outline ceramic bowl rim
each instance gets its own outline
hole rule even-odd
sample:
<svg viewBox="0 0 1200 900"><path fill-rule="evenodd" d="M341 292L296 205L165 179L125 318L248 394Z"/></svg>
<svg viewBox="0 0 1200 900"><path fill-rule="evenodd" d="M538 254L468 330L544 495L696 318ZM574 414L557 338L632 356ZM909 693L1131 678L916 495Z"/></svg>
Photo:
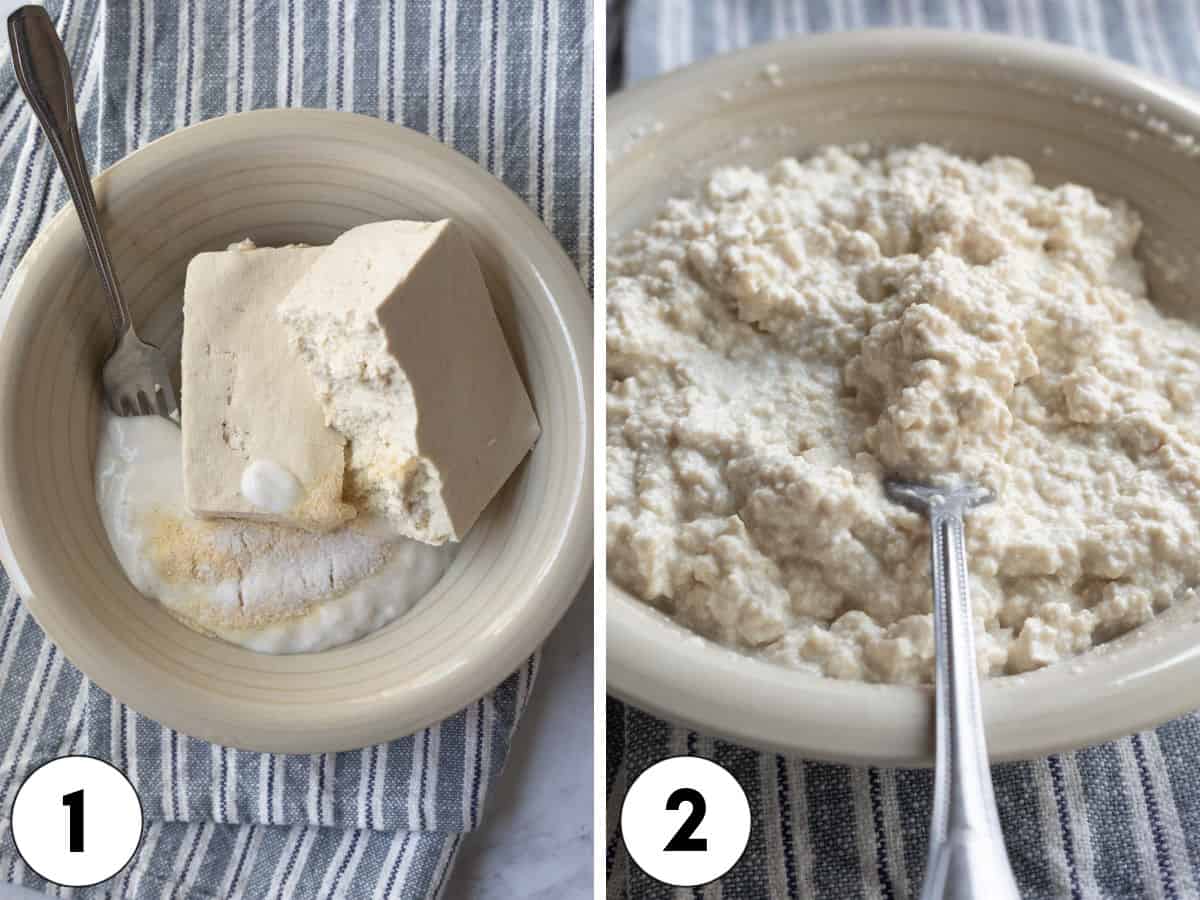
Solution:
<svg viewBox="0 0 1200 900"><path fill-rule="evenodd" d="M769 750L850 764L927 765L932 761L933 737L929 688L833 681L749 658L687 632L607 579L607 687L611 694L655 715L704 733ZM1145 106L1155 115L1200 134L1200 96L1130 66L1060 45L1017 37L896 27L786 38L705 60L634 85L608 99L608 157L621 158L669 96L747 83L782 59L815 71L830 65L919 63L976 66L1001 63L1024 75L1076 83L1098 95ZM1101 677L1093 683L1077 674L1075 664L1054 666L1018 677L991 680L983 686L985 718L993 760L1026 759L1097 743L1148 728L1200 706L1200 653L1188 645L1200 642L1200 625L1191 621L1153 646L1127 646L1078 658Z"/></svg>
<svg viewBox="0 0 1200 900"><path fill-rule="evenodd" d="M562 505L567 526L562 541L547 549L543 566L529 573L522 616L505 630L503 642L489 638L486 654L467 646L455 657L452 675L444 683L416 686L412 693L393 691L370 697L371 721L364 724L360 709L349 727L339 711L317 703L310 704L312 731L286 733L249 721L225 721L215 732L210 718L177 709L173 698L158 688L148 689L123 674L120 660L111 659L72 631L60 632L37 590L47 561L29 552L22 537L2 530L14 511L8 492L0 490L0 557L15 589L48 637L92 682L142 714L186 734L250 750L301 753L345 751L398 738L452 715L492 689L523 665L563 616L589 574L592 545L593 438L591 428L591 305L585 285L564 251L535 213L508 186L465 156L422 133L366 115L338 111L307 109L261 109L216 117L164 135L118 161L93 179L98 195L114 175L135 164L164 167L211 141L247 139L260 140L298 132L337 133L374 148L413 147L481 189L500 214L519 226L519 236L507 238L519 250L520 263L532 266L544 288L534 301L548 305L559 326L554 337L565 344L577 380L570 387L570 412L582 419L562 425L579 431L580 463L571 470L571 493ZM73 208L67 203L39 233L16 268L0 301L0 344L11 329L11 314L33 261L51 245L68 239L68 231L78 228ZM14 402L11 390L0 385L0 405ZM0 472L0 485L17 474ZM418 720L411 717L413 706L423 711ZM564 288L552 296L547 283Z"/></svg>

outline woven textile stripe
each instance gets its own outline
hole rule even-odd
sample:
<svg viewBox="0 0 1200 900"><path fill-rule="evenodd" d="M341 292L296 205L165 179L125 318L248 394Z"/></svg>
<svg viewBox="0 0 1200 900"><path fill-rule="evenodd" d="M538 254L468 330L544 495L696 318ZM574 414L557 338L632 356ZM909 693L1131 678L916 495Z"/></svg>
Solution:
<svg viewBox="0 0 1200 900"><path fill-rule="evenodd" d="M890 26L931 27L1006 33L1068 44L1137 65L1158 75L1196 87L1200 84L1200 50L1191 39L1200 33L1200 8L1185 0L908 0L655 0L636 0L627 4L624 69L628 83L714 55L791 34Z"/></svg>
<svg viewBox="0 0 1200 900"><path fill-rule="evenodd" d="M445 721L408 739L344 754L286 756L246 753L190 739L143 718L88 683L44 636L0 574L0 811L0 877L66 897L352 898L441 896L463 831L476 827L537 673L535 657L490 695ZM93 172L163 134L215 115L261 107L302 106L348 110L394 120L431 134L492 170L536 209L588 279L591 272L591 17L588 3L541 0L428 0L416 4L384 0L53 0L48 4L73 66L83 142ZM109 884L87 889L53 889L27 869L13 851L7 817L15 791L30 768L70 750L106 757L125 770L140 790L149 825L134 864ZM0 71L0 185L6 198L0 218L0 286L5 283L37 232L68 199L62 182L5 61Z"/></svg>
<svg viewBox="0 0 1200 900"><path fill-rule="evenodd" d="M674 727L611 699L608 705L608 827L606 849L609 898L831 898L905 898L918 891L924 869L931 790L929 773L915 770L841 767L755 753ZM1200 897L1200 777L1194 764L1200 753L1200 716L1192 715L1120 741L1028 763L997 766L994 778L1003 827L1023 897L1041 900ZM1200 6L1184 0L953 0L636 0L626 5L623 66L629 83L713 55L789 34L888 25L927 26L1003 32L1067 43L1130 63L1200 89ZM727 764L746 788L762 828L751 834L751 850L724 880L698 889L671 889L651 881L627 858L615 826L623 792L641 771L664 756L692 752Z"/></svg>

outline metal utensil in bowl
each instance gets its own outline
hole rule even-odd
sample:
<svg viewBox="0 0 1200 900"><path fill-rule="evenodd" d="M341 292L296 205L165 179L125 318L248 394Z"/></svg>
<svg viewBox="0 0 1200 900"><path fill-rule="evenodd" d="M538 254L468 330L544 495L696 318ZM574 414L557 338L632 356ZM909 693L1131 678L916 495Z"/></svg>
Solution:
<svg viewBox="0 0 1200 900"><path fill-rule="evenodd" d="M1020 900L1004 846L991 779L982 718L971 606L968 589L964 523L966 512L993 499L991 492L974 485L939 487L888 478L883 487L891 500L926 515L931 529L931 565L936 646L936 755L935 786L926 874L921 893L922 900Z"/></svg>
<svg viewBox="0 0 1200 900"><path fill-rule="evenodd" d="M8 30L16 78L44 132L58 162L80 220L88 250L103 282L115 333L115 345L102 370L102 380L108 403L118 415L174 415L178 406L165 355L158 348L141 340L136 334L103 237L77 125L71 75L66 54L49 15L41 6L25 5L8 17Z"/></svg>

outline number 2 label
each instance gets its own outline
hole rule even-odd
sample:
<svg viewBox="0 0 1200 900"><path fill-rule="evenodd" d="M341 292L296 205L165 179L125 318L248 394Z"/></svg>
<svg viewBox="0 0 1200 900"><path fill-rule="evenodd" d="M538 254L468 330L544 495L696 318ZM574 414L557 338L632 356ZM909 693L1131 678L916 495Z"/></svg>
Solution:
<svg viewBox="0 0 1200 900"><path fill-rule="evenodd" d="M621 813L621 834L632 861L651 877L671 886L699 886L719 879L738 863L747 845L752 824L747 796L731 773L715 762L701 757L682 756L662 760L641 773L628 788Z"/></svg>
<svg viewBox="0 0 1200 900"><path fill-rule="evenodd" d="M679 788L670 795L665 808L672 811L678 810L685 803L690 804L690 813L681 826L664 848L665 851L707 851L707 839L692 837L705 817L706 805L703 795L691 788Z"/></svg>

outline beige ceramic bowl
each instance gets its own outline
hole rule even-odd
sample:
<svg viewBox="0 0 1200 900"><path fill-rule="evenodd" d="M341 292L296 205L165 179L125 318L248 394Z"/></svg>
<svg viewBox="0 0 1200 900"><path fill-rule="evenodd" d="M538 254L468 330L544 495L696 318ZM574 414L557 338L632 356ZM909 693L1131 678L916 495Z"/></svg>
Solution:
<svg viewBox="0 0 1200 900"><path fill-rule="evenodd" d="M177 340L185 268L192 255L250 236L260 244L323 243L352 226L379 219L453 217L467 228L543 428L538 445L471 532L445 578L413 611L392 625L351 645L313 655L263 656L192 632L132 589L111 552L94 501L93 458L101 409L98 372L112 329L73 209L58 214L19 265L2 302L6 317L0 341L0 517L7 542L3 559L38 622L75 665L102 687L140 712L191 735L238 747L290 753L352 749L409 733L460 709L501 681L545 638L581 585L591 558L590 304L576 271L537 218L504 186L471 162L425 136L369 118L329 112L272 110L218 119L169 135L125 159L95 180L117 269L137 322L149 321L147 339Z"/></svg>
<svg viewBox="0 0 1200 900"><path fill-rule="evenodd" d="M1140 208L1148 227L1142 246L1155 290L1175 310L1186 310L1200 248L1200 142L1200 98L1129 68L1048 44L974 35L912 31L875 31L793 40L758 47L658 78L613 98L608 107L608 233L618 235L647 220L664 198L687 189L718 163L765 164L823 143L931 141L974 155L1005 153L1024 157L1046 182L1075 181L1127 198ZM717 735L815 758L886 764L928 763L932 753L931 705L924 689L830 681L751 660L690 635L610 583L608 587L608 681L613 693L653 712ZM1023 758L1088 744L1143 728L1200 706L1200 628L1194 610L1182 610L1170 621L1159 622L1074 663L988 683L983 690L990 748L997 759Z"/></svg>

